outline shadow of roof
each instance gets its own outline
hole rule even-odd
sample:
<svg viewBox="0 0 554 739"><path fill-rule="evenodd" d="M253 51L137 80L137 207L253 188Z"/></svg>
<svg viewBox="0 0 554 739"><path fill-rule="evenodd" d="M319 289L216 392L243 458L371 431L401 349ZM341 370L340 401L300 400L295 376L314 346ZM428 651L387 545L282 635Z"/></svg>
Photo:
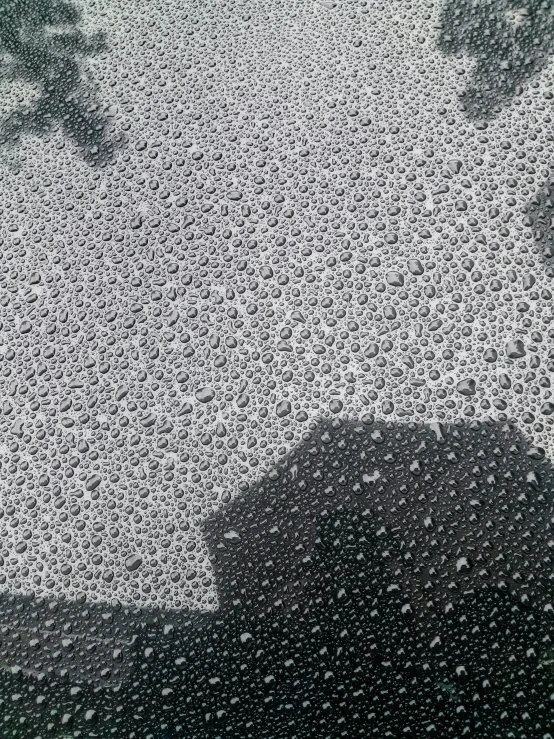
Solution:
<svg viewBox="0 0 554 739"><path fill-rule="evenodd" d="M5 595L0 601L2 696L20 696L9 717L18 738L71 728L87 738L119 734L134 739L249 737L317 737L462 735L544 736L554 717L547 700L554 689L552 595L553 470L543 451L531 446L514 426L492 422L440 425L384 423L367 416L359 421L320 419L300 445L258 483L207 522L205 531L216 575L221 609L215 613L146 611L105 604L67 603ZM49 700L40 708L35 701L37 684ZM20 733L23 714L27 733Z"/></svg>
<svg viewBox="0 0 554 739"><path fill-rule="evenodd" d="M308 596L313 575L311 558L321 517L340 510L366 511L373 522L382 561L416 601L449 601L463 591L487 582L502 582L522 594L540 601L553 590L543 559L547 555L553 504L553 470L543 451L532 447L515 427L495 422L448 426L375 422L368 417L359 421L321 420L305 441L248 493L239 497L207 523L205 533L213 563L221 611L227 611L238 605L256 610L278 607L288 608Z"/></svg>

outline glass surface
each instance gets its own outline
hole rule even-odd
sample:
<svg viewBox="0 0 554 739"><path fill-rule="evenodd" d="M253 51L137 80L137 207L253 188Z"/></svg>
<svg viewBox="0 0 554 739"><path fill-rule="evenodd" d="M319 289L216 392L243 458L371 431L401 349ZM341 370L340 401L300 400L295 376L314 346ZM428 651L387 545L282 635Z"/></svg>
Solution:
<svg viewBox="0 0 554 739"><path fill-rule="evenodd" d="M554 8L550 2L498 0L161 2L0 0L0 738L153 739L419 737L551 739L554 734L554 486L552 277L554 254L553 104Z"/></svg>

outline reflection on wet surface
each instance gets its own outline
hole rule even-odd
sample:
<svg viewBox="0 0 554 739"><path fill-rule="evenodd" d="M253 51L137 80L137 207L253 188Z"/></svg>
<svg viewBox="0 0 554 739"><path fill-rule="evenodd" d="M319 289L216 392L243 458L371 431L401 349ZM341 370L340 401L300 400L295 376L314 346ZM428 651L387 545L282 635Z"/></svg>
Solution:
<svg viewBox="0 0 554 739"><path fill-rule="evenodd" d="M340 507L367 514L383 548L387 570L417 602L450 602L466 589L488 581L507 581L533 593L535 599L549 590L543 559L548 550L548 520L554 504L547 492L552 473L541 449L530 448L518 431L508 424L482 424L452 425L447 434L441 425L398 424L374 422L370 414L357 423L322 422L290 456L286 464L273 470L258 487L226 507L207 527L207 540L213 556L220 607L225 610L240 601L259 611L276 601L297 603L307 597L305 590L314 579L310 557L321 510L332 512ZM521 550L527 554L516 567L512 559Z"/></svg>
<svg viewBox="0 0 554 739"><path fill-rule="evenodd" d="M551 63L554 50L554 11L551 4L537 0L492 0L481 2L451 0L445 4L442 13L439 47L442 52L470 62L469 68L460 68L459 73L464 79L469 78L466 89L460 96L461 106L468 116L481 122L480 129L486 130L486 121L498 115L504 107L512 102L520 106L524 86L531 83L538 87L534 79ZM545 171L547 182L524 207L523 226L532 230L534 241L540 245L548 276L553 277L552 259L554 255L553 236L553 193L552 172ZM520 175L527 170L528 174L535 174L522 160L507 183L509 188L515 191L522 186ZM539 108L548 111L553 109L554 92L546 88ZM529 135L534 141L540 129L536 119L532 114ZM506 142L505 146L512 147L512 142ZM551 122L548 115L544 122Z"/></svg>
<svg viewBox="0 0 554 739"><path fill-rule="evenodd" d="M0 586L20 594L30 588L46 597L87 595L88 599L205 609L217 603L201 523L298 443L313 419L334 411L359 418L366 409L396 421L469 418L491 413L515 423L551 453L549 350L552 292L521 223L519 209L545 181L539 167L520 160L520 151L499 136L509 112L478 129L454 108L456 61L437 52L437 34L418 42L419 30L399 35L393 8L368 18L367 6L325 8L315 3L289 11L275 6L260 27L204 9L179 26L168 15L144 13L133 22L112 10L126 32L110 34L111 53L99 55L97 79L104 79L103 100L118 100L118 122L134 139L116 164L93 170L68 151L57 154L62 135L43 147L30 136L12 154L33 152L33 167L0 176L6 199L2 257L2 412L5 547ZM287 31L295 69L309 51L313 84L281 68L282 49L274 40L278 17L288 28L296 25L296 15L309 20L308 42ZM522 154L546 149L546 126L534 145L531 118L517 117L511 130L514 140L529 134ZM341 47L359 20L368 46L352 46L347 67L341 72ZM104 19L95 7L82 17L83 35ZM237 25L232 47L220 45L207 20L221 33ZM263 64L247 50L271 39ZM368 48L385 34L386 40L368 63ZM417 67L430 71L411 84L409 70ZM180 49L187 49L188 68L180 75ZM416 21L430 33L430 21L414 10ZM263 70L265 76L255 91L249 83ZM208 42L220 53L208 59L204 44ZM234 68L242 60L249 63L237 79ZM165 54L170 26L174 51ZM385 104L398 91L397 108ZM213 94L200 95L204 81ZM156 33L145 30L156 19Z"/></svg>
<svg viewBox="0 0 554 739"><path fill-rule="evenodd" d="M84 78L81 60L107 50L105 34L86 35L79 27L80 12L75 4L61 0L2 0L0 34L0 81L9 82L12 90L20 90L16 108L0 122L0 145L14 146L25 134L47 136L54 128L60 129L77 147L83 157L93 165L112 155L113 147L108 136L108 120L104 114L102 105L95 96L94 85ZM25 85L32 87L31 100L25 103Z"/></svg>
<svg viewBox="0 0 554 739"><path fill-rule="evenodd" d="M531 198L525 208L524 224L532 231L535 242L540 246L542 259L544 260L546 273L554 278L554 180L551 176L549 182Z"/></svg>
<svg viewBox="0 0 554 739"><path fill-rule="evenodd" d="M509 425L489 423L452 426L380 423L367 416L358 422L322 421L308 439L257 486L220 513L206 528L222 609L212 614L131 610L114 605L69 604L7 598L2 605L2 640L4 723L6 736L166 737L435 736L543 737L553 722L551 693L554 689L551 555L552 469L542 450L532 447Z"/></svg>
<svg viewBox="0 0 554 739"><path fill-rule="evenodd" d="M524 85L528 84L550 62L554 47L554 14L551 4L540 0L488 0L482 3L471 0L448 0L442 12L439 48L446 54L465 56L469 62L469 68L459 69L464 78L469 78L467 87L461 99L467 114L473 118L488 119L497 114L505 104L522 93ZM552 92L546 92L546 102L552 99Z"/></svg>
<svg viewBox="0 0 554 739"><path fill-rule="evenodd" d="M451 60L459 56L463 111L473 127L466 141L453 112L434 100L422 118L428 92L425 74L409 92L399 83L417 40L397 33L398 17L383 13L388 48L370 57L382 41L365 2L348 9L322 1L311 34L317 53L306 57L302 33L288 69L273 44L276 21L260 29L247 12L228 16L235 41L210 58L204 44L218 35L192 12L178 52L152 63L153 37L136 30L133 82L148 102L155 81L165 91L135 115L134 96L125 94L125 126L138 134L124 167L134 183L108 197L110 181L100 183L98 200L82 198L60 244L46 248L26 285L31 260L16 223L9 255L5 362L16 360L3 413L10 494L3 524L10 549L2 560L2 586L25 580L56 593L77 593L76 580L90 589L74 602L4 594L0 602L0 736L152 739L218 737L552 737L554 681L552 540L554 475L546 453L528 442L510 419L509 390L521 396L527 383L532 404L512 411L547 440L551 413L547 324L534 331L551 293L529 272L515 273L538 244L547 263L552 257L552 185L519 138L513 160L501 158L515 146L508 135L495 149L487 134L503 109L519 108L525 86L539 90L533 113L519 128L534 142L553 95L537 83L553 55L554 15L547 3L446 2L437 47ZM0 4L0 73L16 103L2 121L3 146L15 148L27 134L44 137L60 131L90 164L112 163L109 107L85 74L87 59L107 52L109 35L84 31L77 5L41 0ZM351 398L394 419L497 412L502 422L406 423L340 418ZM270 446L304 440L256 484L246 483ZM506 285L507 304L517 292L516 281L534 306L520 299L521 323L491 300ZM429 63L427 24L421 23L410 74ZM271 78L278 67L287 83L251 94L252 69ZM106 596L118 593L144 603L173 602L182 610L132 608ZM254 36L266 57L256 68L236 64ZM32 509L47 547L34 549L26 515ZM520 229L532 230L533 245L509 259ZM61 271L92 288L82 296L60 280ZM374 44L350 38L365 22ZM530 199L520 228L515 197ZM216 612L192 612L183 607L217 602ZM199 553L200 522L211 570ZM338 75L348 46L351 56L344 78ZM42 312L21 311L20 295ZM326 407L335 419L309 420ZM507 187L498 192L497 158ZM53 338L42 356L44 333ZM306 78L291 73L306 64Z"/></svg>

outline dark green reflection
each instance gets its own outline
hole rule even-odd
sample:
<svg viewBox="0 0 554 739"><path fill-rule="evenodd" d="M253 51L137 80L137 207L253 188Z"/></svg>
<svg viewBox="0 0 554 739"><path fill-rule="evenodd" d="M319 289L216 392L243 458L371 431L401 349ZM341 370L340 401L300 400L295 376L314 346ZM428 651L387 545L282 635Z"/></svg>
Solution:
<svg viewBox="0 0 554 739"><path fill-rule="evenodd" d="M14 85L28 82L39 92L29 105L23 105L0 121L0 143L14 146L25 133L43 136L56 127L60 128L82 152L83 157L91 163L99 162L111 154L112 146L106 131L107 123L91 85L84 81L81 60L105 50L106 42L103 34L86 35L79 27L80 13L76 6L62 0L0 0L0 76Z"/></svg>

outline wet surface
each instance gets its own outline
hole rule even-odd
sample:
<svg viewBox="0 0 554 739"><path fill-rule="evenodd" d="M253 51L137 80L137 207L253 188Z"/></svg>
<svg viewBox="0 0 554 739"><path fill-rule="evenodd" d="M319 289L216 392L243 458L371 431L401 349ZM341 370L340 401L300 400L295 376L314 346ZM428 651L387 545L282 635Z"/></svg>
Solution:
<svg viewBox="0 0 554 739"><path fill-rule="evenodd" d="M552 584L547 566L553 505L549 489L553 473L543 450L530 447L518 431L507 424L491 423L444 426L377 422L370 415L357 422L325 421L319 423L300 447L258 485L225 508L207 525L206 538L212 555L221 611L240 604L262 611L278 603L286 610L305 601L314 580L312 555L320 527L339 510L345 515L363 515L378 539L388 577L397 581L414 605L432 601L438 605L457 600L464 591L490 581L514 589L525 582L521 595L531 592L535 601L550 602Z"/></svg>
<svg viewBox="0 0 554 739"><path fill-rule="evenodd" d="M0 122L0 146L15 146L26 135L46 136L55 128L59 129L77 145L88 162L93 165L114 152L107 134L107 119L103 112L103 106L95 94L94 83L83 75L81 60L107 50L106 33L87 35L79 28L81 13L76 5L69 2L15 0L2 3L2 26L0 30L0 53L3 57L0 67L0 80L21 91L28 84L36 90L28 104L21 104Z"/></svg>
<svg viewBox="0 0 554 739"><path fill-rule="evenodd" d="M206 525L221 609L215 614L134 610L8 597L2 604L2 692L10 736L32 737L45 730L61 736L69 730L88 736L166 737L270 736L437 735L487 732L491 736L545 736L552 721L554 625L551 603L552 467L541 450L529 446L515 429L492 423L450 427L384 424L367 417L357 422L320 422L309 438L259 484Z"/></svg>
<svg viewBox="0 0 554 739"><path fill-rule="evenodd" d="M458 106L467 91L466 58L439 50L453 11L446 7L378 10L371 18L365 5L326 7L316 4L288 9L274 5L256 26L237 13L211 14L199 7L174 9L183 22L172 23L171 11L130 14L118 6L49 6L19 22L10 4L9 25L24 50L31 42L45 48L78 84L74 89L56 66L51 87L67 100L92 94L90 115L107 119L97 132L115 141L113 152L93 162L70 132L71 118L62 109L45 139L28 133L3 151L2 360L3 560L0 583L9 592L101 602L114 600L143 607L215 610L218 600L203 532L204 523L296 447L313 419L343 414L358 419L366 412L395 423L493 419L511 423L552 457L550 226L549 222L549 67L545 61L485 123ZM46 76L25 92L16 80L4 80L18 112L25 94L43 95ZM271 30L280 23L290 48L284 53ZM255 90L246 83L263 73ZM254 50L265 49L263 66ZM84 53L98 40L98 53Z"/></svg>
<svg viewBox="0 0 554 739"><path fill-rule="evenodd" d="M554 47L554 16L550 4L535 0L529 2L502 0L475 3L470 0L452 1L444 4L442 12L439 48L446 54L463 56L470 62L463 77L467 78L467 86L460 96L463 108L469 117L484 120L492 118L515 97L522 95L525 85L529 84L550 62ZM552 92L545 94L546 101L551 100Z"/></svg>
<svg viewBox="0 0 554 739"><path fill-rule="evenodd" d="M554 723L553 569L552 291L553 229L552 129L554 14L543 2L368 2L140 4L0 1L0 412L0 736L104 739L366 737L481 737L549 739Z"/></svg>

